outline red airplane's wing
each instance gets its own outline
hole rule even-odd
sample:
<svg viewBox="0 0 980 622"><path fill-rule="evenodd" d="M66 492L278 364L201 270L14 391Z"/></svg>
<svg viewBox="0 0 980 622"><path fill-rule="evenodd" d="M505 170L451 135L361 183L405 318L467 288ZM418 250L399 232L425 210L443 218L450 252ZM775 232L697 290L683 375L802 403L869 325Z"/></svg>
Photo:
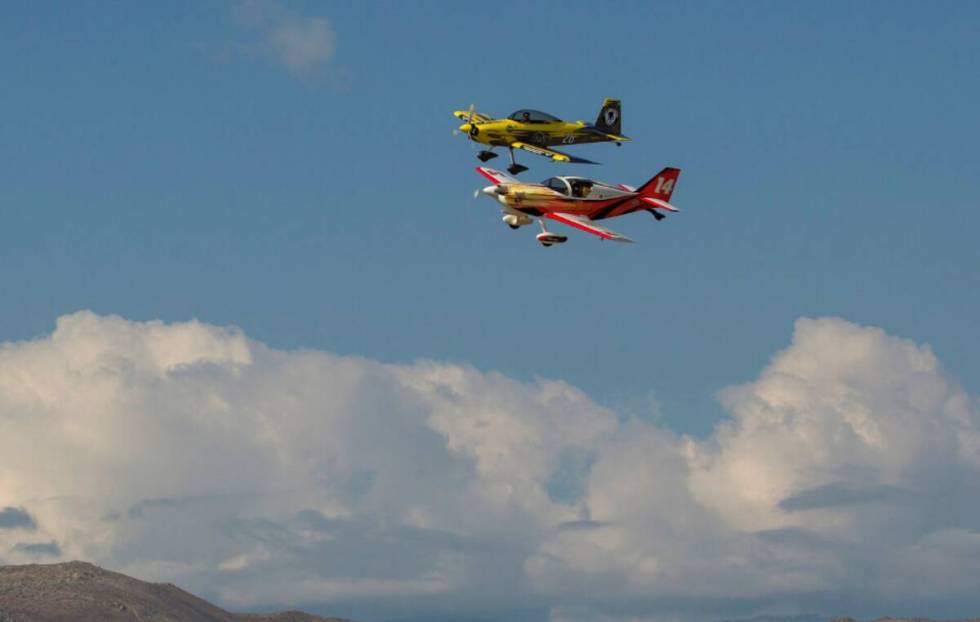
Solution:
<svg viewBox="0 0 980 622"><path fill-rule="evenodd" d="M522 183L518 179L507 174L490 168L477 166L475 170L483 176L493 183L498 185L503 184Z"/></svg>
<svg viewBox="0 0 980 622"><path fill-rule="evenodd" d="M611 240L619 242L633 242L633 240L599 225L590 219L584 216L558 212L550 212L543 214L549 218L587 232L603 239Z"/></svg>

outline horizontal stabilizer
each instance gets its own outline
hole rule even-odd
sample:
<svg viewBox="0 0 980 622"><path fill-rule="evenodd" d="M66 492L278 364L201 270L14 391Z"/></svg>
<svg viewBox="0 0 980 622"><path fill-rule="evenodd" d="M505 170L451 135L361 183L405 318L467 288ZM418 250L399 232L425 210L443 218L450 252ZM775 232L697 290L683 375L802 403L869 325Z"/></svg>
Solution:
<svg viewBox="0 0 980 622"><path fill-rule="evenodd" d="M657 209L661 209L676 213L680 211L678 208L663 200L646 196L640 198L640 200L648 205L652 208Z"/></svg>
<svg viewBox="0 0 980 622"><path fill-rule="evenodd" d="M589 126L582 129L581 131L587 132L605 137L607 140L617 142L630 142L632 138L603 131L595 126Z"/></svg>

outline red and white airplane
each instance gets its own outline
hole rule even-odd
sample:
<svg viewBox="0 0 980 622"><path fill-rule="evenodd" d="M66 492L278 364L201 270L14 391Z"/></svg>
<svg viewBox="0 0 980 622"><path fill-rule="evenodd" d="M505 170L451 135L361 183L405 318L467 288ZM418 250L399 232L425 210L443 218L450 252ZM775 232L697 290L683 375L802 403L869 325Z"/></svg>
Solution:
<svg viewBox="0 0 980 622"><path fill-rule="evenodd" d="M580 177L568 176L552 177L539 184L526 183L499 171L484 167L476 167L477 171L494 184L476 192L475 197L482 193L495 199L502 205L503 221L513 229L538 221L543 231L535 237L545 247L566 242L568 237L546 230L545 219L557 221L605 239L621 242L633 242L629 238L605 228L596 222L638 211L648 211L659 221L665 217L664 212L679 212L669 201L680 173L678 168L666 168L637 189L623 184L615 185Z"/></svg>

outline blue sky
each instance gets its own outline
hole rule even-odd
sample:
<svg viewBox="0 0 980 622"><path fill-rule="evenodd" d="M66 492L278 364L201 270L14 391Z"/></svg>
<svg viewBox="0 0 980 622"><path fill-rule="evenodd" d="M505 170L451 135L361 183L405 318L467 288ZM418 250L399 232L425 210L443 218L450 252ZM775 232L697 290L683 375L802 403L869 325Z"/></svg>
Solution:
<svg viewBox="0 0 980 622"><path fill-rule="evenodd" d="M978 264L976 68L979 10L965 2L929 8L904 3L626 3L612 11L587 4L537 3L399 4L293 3L295 11L331 20L337 49L322 77L298 79L277 62L247 51L256 37L238 22L233 4L38 3L8 7L0 50L4 84L0 153L3 162L2 335L19 340L47 331L56 315L84 308L136 318L189 319L235 325L277 347L315 347L400 362L422 357L469 362L481 368L566 379L612 405L646 404L652 394L675 429L704 434L719 416L712 394L725 384L747 378L782 343L797 316L837 315L931 343L967 385L977 390ZM531 180L565 172L636 184L666 164L684 168L676 200L685 212L660 224L636 214L614 224L640 243L622 248L575 235L567 247L542 251L526 232L512 233L500 224L491 203L469 198L478 185L472 147L453 135L451 111L472 103L494 115L531 105L564 117L591 120L607 95L624 100L624 131L636 140L620 149L597 144L579 150L604 165L564 167L525 155Z"/></svg>
<svg viewBox="0 0 980 622"><path fill-rule="evenodd" d="M980 80L980 6L972 3L843 2L399 3L295 2L257 5L329 24L334 48L301 68L268 50L264 26L249 21L250 4L178 2L33 2L6 6L0 35L0 341L19 341L49 334L57 317L84 309L130 319L232 325L276 350L312 349L405 365L421 358L470 365L523 381L563 379L621 415L653 419L669 430L705 438L725 415L716 394L729 385L750 381L791 338L797 318L835 316L932 346L947 373L971 395L980 394L980 189ZM637 185L668 164L684 169L672 200L684 211L660 223L639 213L609 223L638 244L614 245L574 232L565 246L542 249L527 230L506 229L492 203L471 194L485 183L474 171L476 148L451 130L459 124L450 113L471 104L494 116L531 106L571 120L593 120L604 97L622 98L626 146L590 145L574 149L602 166L563 166L521 153L530 180L566 173Z"/></svg>

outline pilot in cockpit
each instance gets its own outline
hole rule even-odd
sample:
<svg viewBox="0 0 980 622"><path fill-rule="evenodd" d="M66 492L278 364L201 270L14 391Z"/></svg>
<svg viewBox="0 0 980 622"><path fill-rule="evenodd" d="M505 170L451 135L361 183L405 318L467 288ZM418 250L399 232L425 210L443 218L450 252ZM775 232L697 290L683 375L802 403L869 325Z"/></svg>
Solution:
<svg viewBox="0 0 980 622"><path fill-rule="evenodd" d="M591 191L593 185L589 182L584 180L572 180L571 183L573 196L580 198L587 198Z"/></svg>

